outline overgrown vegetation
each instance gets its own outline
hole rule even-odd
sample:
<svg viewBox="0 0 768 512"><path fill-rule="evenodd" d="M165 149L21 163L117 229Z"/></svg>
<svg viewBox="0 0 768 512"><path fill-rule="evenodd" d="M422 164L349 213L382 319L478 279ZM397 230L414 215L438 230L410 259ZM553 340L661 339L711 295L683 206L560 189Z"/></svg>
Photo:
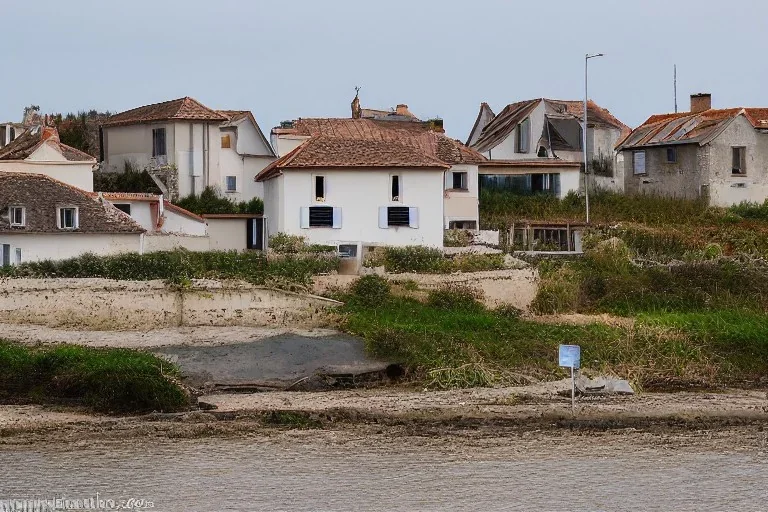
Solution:
<svg viewBox="0 0 768 512"><path fill-rule="evenodd" d="M337 251L335 246L319 244L308 244L305 237L297 235L290 235L283 233L276 233L270 237L268 245L269 249L278 254L323 253L331 253Z"/></svg>
<svg viewBox="0 0 768 512"><path fill-rule="evenodd" d="M371 307L359 299L372 288L387 289L384 284L374 285L372 281L383 278L368 276L362 288L354 287L344 308L346 329L365 338L371 353L388 360L401 362L433 388L464 387L522 383L521 374L544 379L562 375L557 366L557 346L562 343L574 343L582 346L582 360L587 370L611 373L626 378L647 389L760 382L768 371L768 318L757 312L721 312L716 315L697 313L683 313L641 316L633 327L617 327L596 323L588 325L551 324L522 319L503 308L493 311L486 309L464 289L433 292L425 301L389 294L383 298L379 294L377 307Z"/></svg>
<svg viewBox="0 0 768 512"><path fill-rule="evenodd" d="M308 286L313 275L338 270L339 259L330 255L285 255L270 258L258 252L217 251L197 252L179 250L144 254L126 253L113 256L98 256L87 254L67 260L30 262L14 266L0 267L0 277L35 278L103 278L121 280L162 280L175 284L185 284L194 279L236 279L259 285L299 284Z"/></svg>
<svg viewBox="0 0 768 512"><path fill-rule="evenodd" d="M236 202L217 193L216 189L209 186L204 189L199 195L192 194L176 201L176 205L198 215L207 214L263 214L263 201L257 197L247 201Z"/></svg>
<svg viewBox="0 0 768 512"><path fill-rule="evenodd" d="M137 169L127 161L124 166L123 172L109 172L100 170L93 172L94 190L100 192L120 192L161 194L162 192L150 175L146 170Z"/></svg>
<svg viewBox="0 0 768 512"><path fill-rule="evenodd" d="M53 116L52 120L57 129L61 142L65 144L80 150L96 158L99 158L100 149L99 142L99 124L105 120L111 115L110 112L99 112L95 110L88 111L78 111L77 113L57 114Z"/></svg>
<svg viewBox="0 0 768 512"><path fill-rule="evenodd" d="M367 255L364 261L365 267L384 267L387 272L398 273L410 272L423 273L432 273L471 272L501 269L505 268L504 258L503 254L461 254L450 257L445 255L441 249L418 246L409 246L405 247L383 247L377 248Z"/></svg>
<svg viewBox="0 0 768 512"><path fill-rule="evenodd" d="M0 340L0 401L15 403L56 404L82 405L101 412L125 413L159 411L175 411L189 407L189 396L178 383L179 373L178 367L149 353L123 349L107 349L65 345L50 347L31 347Z"/></svg>

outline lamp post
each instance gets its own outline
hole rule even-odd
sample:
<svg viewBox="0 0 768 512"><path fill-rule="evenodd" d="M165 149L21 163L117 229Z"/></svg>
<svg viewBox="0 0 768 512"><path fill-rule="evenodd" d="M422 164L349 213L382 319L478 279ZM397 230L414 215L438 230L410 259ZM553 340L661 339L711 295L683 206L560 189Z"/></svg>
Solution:
<svg viewBox="0 0 768 512"><path fill-rule="evenodd" d="M601 53L596 54L585 54L585 87L584 106L583 131L582 136L584 168L585 172L585 192L586 214L586 223L589 224L590 220L589 192L588 171L587 138L587 125L588 117L587 113L588 103L588 63L590 59L605 56Z"/></svg>

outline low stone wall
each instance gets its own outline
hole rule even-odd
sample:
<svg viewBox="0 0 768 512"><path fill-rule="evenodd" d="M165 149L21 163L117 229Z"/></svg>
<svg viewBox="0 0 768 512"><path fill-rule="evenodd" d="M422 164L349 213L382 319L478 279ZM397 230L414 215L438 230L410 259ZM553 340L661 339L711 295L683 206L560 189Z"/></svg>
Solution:
<svg viewBox="0 0 768 512"><path fill-rule="evenodd" d="M38 324L53 327L76 327L90 329L148 329L176 326L266 326L295 325L310 326L322 323L320 312L339 303L325 298L263 288L237 283L225 283L213 281L194 281L191 287L180 288L169 286L161 281L118 281L102 279L0 279L0 322Z"/></svg>

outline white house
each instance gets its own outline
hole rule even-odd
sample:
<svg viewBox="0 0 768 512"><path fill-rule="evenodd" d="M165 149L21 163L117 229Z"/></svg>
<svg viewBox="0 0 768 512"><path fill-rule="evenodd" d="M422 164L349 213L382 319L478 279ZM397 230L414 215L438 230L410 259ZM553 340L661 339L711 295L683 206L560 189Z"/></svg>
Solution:
<svg viewBox="0 0 768 512"><path fill-rule="evenodd" d="M570 192L578 192L583 189L580 167L583 160L583 102L554 100L541 98L508 105L497 115L483 102L466 144L484 155L489 160L480 165L480 187L499 187L523 194L548 193L562 198ZM592 178L589 185L619 191L623 190L623 166L616 163L615 145L630 129L605 109L589 100L588 105L587 154Z"/></svg>
<svg viewBox="0 0 768 512"><path fill-rule="evenodd" d="M45 175L19 172L0 172L0 264L5 265L48 259L58 260L78 256L88 252L103 255L117 254L123 252L142 252L144 229L131 218L110 204L84 191Z"/></svg>
<svg viewBox="0 0 768 512"><path fill-rule="evenodd" d="M171 101L140 107L111 116L101 127L102 169L121 173L128 165L138 170L146 169L160 181L167 196L173 199L199 193L207 187L213 187L236 202L263 196L262 185L254 181L254 177L276 157L250 111L213 110L191 98L186 97Z"/></svg>
<svg viewBox="0 0 768 512"><path fill-rule="evenodd" d="M352 118L320 118L286 121L271 131L272 141L279 156L283 157L313 137L326 137L356 140L393 143L415 150L430 158L439 160L448 167L444 174L440 189L444 199L443 212L443 224L445 229L454 228L477 229L479 225L479 207L478 166L486 160L482 155L445 135L442 120L421 121L409 111L407 105L400 104L392 112L360 108L359 100L356 96L352 104Z"/></svg>
<svg viewBox="0 0 768 512"><path fill-rule="evenodd" d="M61 143L56 128L38 125L28 129L6 145L0 149L0 171L6 171L43 174L86 191L93 191L93 168L96 164L96 159L76 149Z"/></svg>
<svg viewBox="0 0 768 512"><path fill-rule="evenodd" d="M308 242L338 246L339 252L361 258L365 247L420 245L442 247L444 226L444 179L450 165L418 149L392 140L350 139L319 135L310 137L299 146L264 169L256 178L265 188L265 212L269 236L278 232L307 237Z"/></svg>

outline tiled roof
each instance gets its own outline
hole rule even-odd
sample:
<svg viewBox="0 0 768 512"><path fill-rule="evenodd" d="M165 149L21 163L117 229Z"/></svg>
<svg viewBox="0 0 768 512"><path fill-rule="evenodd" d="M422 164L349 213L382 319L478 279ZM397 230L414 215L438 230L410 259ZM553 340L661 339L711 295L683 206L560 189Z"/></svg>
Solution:
<svg viewBox="0 0 768 512"><path fill-rule="evenodd" d="M207 107L191 97L182 98L155 104L140 107L116 114L103 123L103 126L116 126L174 120L183 121L204 121L219 122L228 121L227 117L216 111Z"/></svg>
<svg viewBox="0 0 768 512"><path fill-rule="evenodd" d="M558 115L579 121L583 117L584 107L582 101L562 100L556 100L540 98L509 104L484 127L480 135L472 147L478 151L485 152L499 144L514 131L515 127L529 115L541 102L545 102L548 115ZM629 133L629 128L614 116L606 109L589 100L587 106L590 125L594 123L619 129L623 136ZM478 117L478 121L483 112L482 107Z"/></svg>
<svg viewBox="0 0 768 512"><path fill-rule="evenodd" d="M97 197L100 195L106 200L113 203L121 201L158 202L161 196L149 193L106 192L96 192L88 194ZM189 217L202 222L205 220L202 217L196 214L178 206L164 199L164 207L167 209Z"/></svg>
<svg viewBox="0 0 768 512"><path fill-rule="evenodd" d="M768 108L731 108L729 109L711 109L697 113L688 112L653 115L618 144L620 148L630 148L646 146L692 143L705 143L718 133L735 117L742 114L755 128L768 129Z"/></svg>
<svg viewBox="0 0 768 512"><path fill-rule="evenodd" d="M284 169L339 168L422 168L445 169L451 167L441 160L426 154L417 148L391 141L381 140L344 138L324 136L315 136L310 138L295 149L263 169L256 177L256 181L263 181L279 174Z"/></svg>
<svg viewBox="0 0 768 512"><path fill-rule="evenodd" d="M144 229L128 216L107 202L101 202L89 193L44 175L27 173L0 171L0 233L59 233L65 231L57 228L57 207L78 207L79 227L75 230L65 230L79 233L144 233ZM21 206L25 208L26 225L22 227L11 227L7 215L10 206Z"/></svg>
<svg viewBox="0 0 768 512"><path fill-rule="evenodd" d="M366 140L397 143L418 150L428 156L438 159L447 164L474 164L485 161L484 157L460 142L434 130L429 122L406 122L365 119L339 118L310 118L293 121L293 129L281 131L285 133L307 136L320 136L354 140Z"/></svg>
<svg viewBox="0 0 768 512"><path fill-rule="evenodd" d="M60 142L57 130L53 127L45 127L37 126L27 130L7 145L0 149L0 160L23 160L27 158L43 144L48 144L64 156L65 159L69 161L95 162L95 158L75 148L66 145Z"/></svg>

